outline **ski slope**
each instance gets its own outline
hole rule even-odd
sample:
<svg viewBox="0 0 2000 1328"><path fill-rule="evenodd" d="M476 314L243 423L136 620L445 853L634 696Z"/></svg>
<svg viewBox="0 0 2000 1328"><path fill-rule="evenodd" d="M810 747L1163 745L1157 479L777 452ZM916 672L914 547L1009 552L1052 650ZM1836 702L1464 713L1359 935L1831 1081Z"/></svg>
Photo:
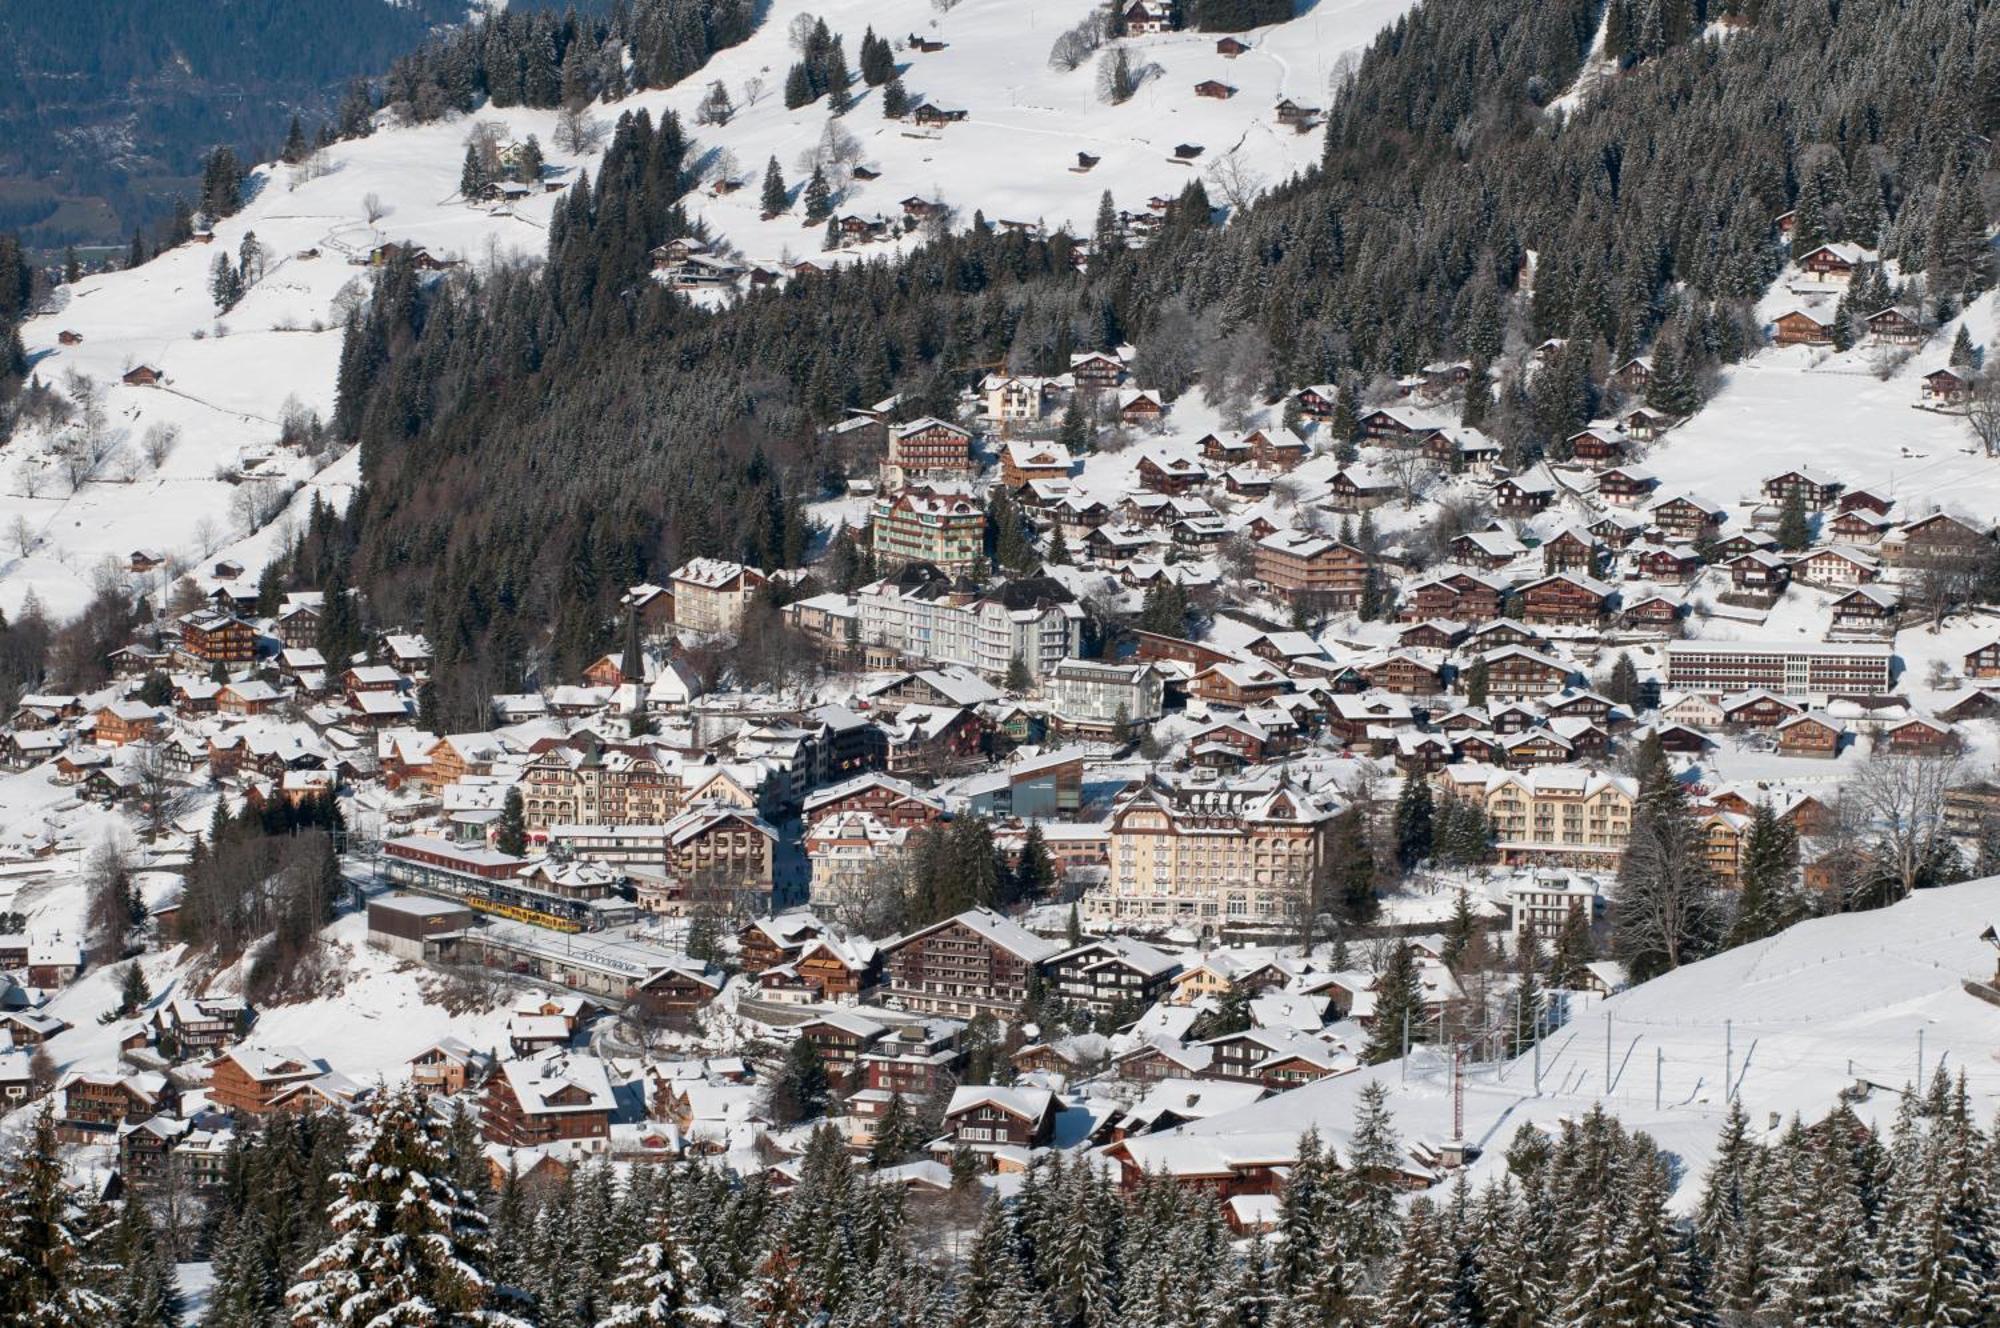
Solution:
<svg viewBox="0 0 2000 1328"><path fill-rule="evenodd" d="M1681 1203L1697 1190L1732 1090L1748 1110L1756 1135L1774 1134L1795 1113L1814 1121L1834 1107L1842 1090L1863 1081L1872 1087L1855 1110L1886 1128L1902 1086L1939 1071L1964 1072L1981 1120L2000 1102L2000 1009L1965 992L1961 979L1991 980L1998 955L1979 935L2000 920L2000 877L1920 893L1888 910L1816 919L1586 1006L1534 1054L1468 1070L1464 1087L1465 1137L1485 1150L1474 1176L1504 1166L1503 1150L1522 1123L1552 1127L1601 1103L1632 1128L1646 1130L1683 1159ZM1181 1129L1186 1135L1295 1134L1311 1126L1344 1149L1360 1091L1371 1078L1385 1082L1403 1140L1444 1141L1452 1136L1451 1070L1444 1052L1423 1048L1408 1061L1331 1079Z"/></svg>

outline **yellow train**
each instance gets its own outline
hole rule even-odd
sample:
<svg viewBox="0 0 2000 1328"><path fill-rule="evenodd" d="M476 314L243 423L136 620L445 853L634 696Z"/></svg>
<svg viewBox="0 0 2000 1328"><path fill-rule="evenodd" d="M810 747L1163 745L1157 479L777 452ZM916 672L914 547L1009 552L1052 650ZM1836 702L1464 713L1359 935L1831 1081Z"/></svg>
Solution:
<svg viewBox="0 0 2000 1328"><path fill-rule="evenodd" d="M578 933L584 929L576 922L548 912L500 902L477 896L464 896L464 902L475 910L548 929L566 933Z"/></svg>

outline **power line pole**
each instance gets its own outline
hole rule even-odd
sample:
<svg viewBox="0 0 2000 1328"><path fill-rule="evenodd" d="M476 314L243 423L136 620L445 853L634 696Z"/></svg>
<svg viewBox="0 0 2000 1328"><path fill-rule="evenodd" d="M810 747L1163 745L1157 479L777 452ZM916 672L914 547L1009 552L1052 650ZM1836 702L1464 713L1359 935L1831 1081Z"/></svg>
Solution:
<svg viewBox="0 0 2000 1328"><path fill-rule="evenodd" d="M1663 1085L1663 1067L1664 1055L1663 1048L1656 1047L1656 1068L1655 1109L1657 1113L1662 1107Z"/></svg>
<svg viewBox="0 0 2000 1328"><path fill-rule="evenodd" d="M1733 1101L1734 1095L1733 1078L1733 1020L1725 1019L1725 1103Z"/></svg>

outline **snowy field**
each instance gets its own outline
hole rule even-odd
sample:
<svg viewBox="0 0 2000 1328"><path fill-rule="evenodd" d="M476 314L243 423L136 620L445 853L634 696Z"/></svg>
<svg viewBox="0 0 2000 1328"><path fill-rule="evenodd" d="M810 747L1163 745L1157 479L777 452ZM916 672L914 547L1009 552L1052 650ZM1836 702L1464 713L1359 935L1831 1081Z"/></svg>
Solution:
<svg viewBox="0 0 2000 1328"><path fill-rule="evenodd" d="M1964 1072L1983 1120L2000 1093L2000 1010L1963 991L1961 978L1990 979L1997 955L1979 936L2000 914L2000 877L1922 893L1890 910L1820 919L1656 979L1606 1001L1585 1003L1536 1055L1468 1071L1465 1086L1465 1137L1485 1150L1473 1178L1504 1166L1503 1149L1523 1122L1552 1126L1601 1102L1633 1128L1647 1130L1684 1161L1680 1202L1693 1198L1732 1090L1744 1104L1758 1133L1775 1133L1793 1113L1815 1120L1833 1107L1840 1092L1864 1080L1873 1087L1856 1111L1887 1129L1902 1085L1938 1071ZM1446 1055L1426 1048L1405 1065L1393 1064L1312 1084L1251 1107L1184 1127L1182 1134L1293 1135L1312 1125L1343 1147L1361 1089L1372 1077L1386 1082L1403 1139L1441 1141L1452 1137L1451 1073Z"/></svg>

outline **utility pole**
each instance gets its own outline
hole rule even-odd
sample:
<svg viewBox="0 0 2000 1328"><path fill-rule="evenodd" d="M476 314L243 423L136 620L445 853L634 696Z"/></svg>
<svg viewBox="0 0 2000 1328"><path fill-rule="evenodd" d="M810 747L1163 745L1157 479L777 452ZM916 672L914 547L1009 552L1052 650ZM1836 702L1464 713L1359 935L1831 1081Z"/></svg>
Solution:
<svg viewBox="0 0 2000 1328"><path fill-rule="evenodd" d="M1534 1095L1538 1098L1541 1094L1541 1044L1538 1038L1533 1045L1533 1075Z"/></svg>
<svg viewBox="0 0 2000 1328"><path fill-rule="evenodd" d="M1917 1060L1916 1087L1919 1094L1923 1093L1925 1070L1925 1030L1921 1025L1917 1031Z"/></svg>
<svg viewBox="0 0 2000 1328"><path fill-rule="evenodd" d="M1463 1072L1464 1044L1454 1045L1452 1067L1453 1101L1453 1142L1462 1142L1464 1135L1464 1081Z"/></svg>
<svg viewBox="0 0 2000 1328"><path fill-rule="evenodd" d="M1655 1109L1657 1113L1662 1108L1663 1086L1663 1067L1664 1055L1663 1048L1656 1047L1656 1066Z"/></svg>
<svg viewBox="0 0 2000 1328"><path fill-rule="evenodd" d="M1607 1011L1605 1030L1605 1056L1604 1093L1608 1098L1612 1087L1612 1062L1613 1018Z"/></svg>
<svg viewBox="0 0 2000 1328"><path fill-rule="evenodd" d="M1725 1104L1734 1100L1733 1076L1733 1020L1725 1019Z"/></svg>
<svg viewBox="0 0 2000 1328"><path fill-rule="evenodd" d="M1409 1027L1409 1012L1406 1008L1403 1014L1401 1044L1401 1082L1407 1084L1407 1070L1410 1046Z"/></svg>

